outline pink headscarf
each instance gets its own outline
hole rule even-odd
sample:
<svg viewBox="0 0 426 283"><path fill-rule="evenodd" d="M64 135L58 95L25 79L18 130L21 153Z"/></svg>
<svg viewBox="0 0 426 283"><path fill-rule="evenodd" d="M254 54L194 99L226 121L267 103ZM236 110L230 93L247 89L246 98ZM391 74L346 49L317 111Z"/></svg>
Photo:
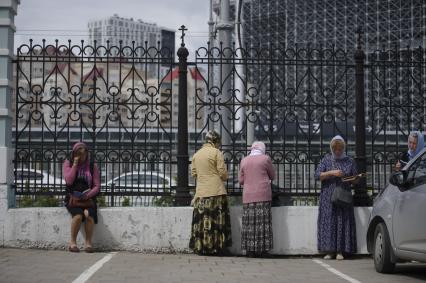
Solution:
<svg viewBox="0 0 426 283"><path fill-rule="evenodd" d="M86 160L84 164L79 164L77 170L77 177L81 177L85 179L87 183L88 183L90 187L92 183L92 176L90 170L90 161L89 154L87 154L87 156ZM88 151L87 145L85 143L81 142L77 142L73 147L71 159L71 164L73 161L74 155L77 150L81 148L85 148Z"/></svg>

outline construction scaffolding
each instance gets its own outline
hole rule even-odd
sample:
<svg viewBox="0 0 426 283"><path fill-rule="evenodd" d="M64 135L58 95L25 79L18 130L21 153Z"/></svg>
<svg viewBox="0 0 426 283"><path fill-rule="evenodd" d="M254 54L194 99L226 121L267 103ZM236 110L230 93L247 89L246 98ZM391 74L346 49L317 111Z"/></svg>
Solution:
<svg viewBox="0 0 426 283"><path fill-rule="evenodd" d="M426 3L422 0L278 0L242 0L242 27L244 40L250 47L265 46L272 44L278 46L282 44L292 48L296 44L308 44L328 46L333 45L344 50L352 50L356 43L355 35L358 27L364 27L366 50L371 51L384 47L389 48L411 46L425 46L426 40ZM236 1L232 2L236 6Z"/></svg>
<svg viewBox="0 0 426 283"><path fill-rule="evenodd" d="M325 50L330 49L330 55L340 51L343 57L352 59L357 42L356 36L358 31L362 31L361 36L362 47L367 57L367 62L371 61L378 62L385 59L385 57L399 56L401 62L409 57L413 48L426 47L426 2L422 0L240 0L233 0L230 5L231 20L237 21L240 17L241 39L242 47L253 56L257 56L259 52L271 53L275 50L284 51L283 56L293 57L293 52L297 52L308 60L313 59L327 59L327 54L301 54L309 50ZM286 92L285 87L293 85L301 77L306 75L303 69L299 72L293 66L275 66L266 70L264 66L250 66L247 70L247 77L252 79L254 84L262 80L260 76L271 71L282 74L282 83L276 80L274 86L266 84L266 88L262 93L267 97L271 96L268 92L272 90L277 94ZM370 70L366 70L366 81L367 95L375 95L375 99L380 100L381 88L395 88L395 78L404 76L402 66L391 66L390 68L382 69L379 76L384 78L382 86L374 78L379 73L373 74ZM420 88L414 84L404 86L404 90L400 89L402 85L397 83L400 96L410 96L409 100L418 105L422 105L423 96L415 91ZM321 82L323 89L336 83L338 72L321 72ZM415 128L419 123L401 114L399 121L411 129ZM366 111L367 121L372 123L375 119L369 99ZM336 88L333 92L338 102L348 94ZM420 80L421 88L425 87L426 74L422 73L416 76L416 80ZM216 0L213 5L215 13L220 16L220 1ZM349 77L346 83L347 90L351 90L354 83L353 78ZM387 124L388 130L395 130L391 122ZM238 42L238 32L234 30L234 40ZM317 68L312 68L313 76L317 77ZM355 113L350 111L348 119L353 119ZM238 4L241 4L241 14L238 15ZM349 100L354 99L349 92Z"/></svg>

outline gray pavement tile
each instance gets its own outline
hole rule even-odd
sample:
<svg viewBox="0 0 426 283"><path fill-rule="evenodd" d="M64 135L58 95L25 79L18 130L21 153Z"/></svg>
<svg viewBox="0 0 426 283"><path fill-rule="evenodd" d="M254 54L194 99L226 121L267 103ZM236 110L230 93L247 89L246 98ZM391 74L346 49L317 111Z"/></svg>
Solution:
<svg viewBox="0 0 426 283"><path fill-rule="evenodd" d="M343 282L341 278L314 262L309 258L286 258L256 259L241 257L207 257L185 254L179 255L130 253L126 252L119 252L99 270L95 274L88 282L147 282L151 283L166 282L194 282L211 283L216 282L237 283L242 282L246 283L255 282L267 283L272 282L323 282L332 283ZM105 256L108 253L97 253L90 255L82 253L78 254L73 254L63 251L0 249L0 282L55 282L59 277L64 282L70 282L76 278L86 269ZM326 263L340 271L364 283L423 282L426 278L426 270L422 269L423 265L405 265L401 267L399 273L392 275L377 274L374 269L371 258L340 261L326 261Z"/></svg>

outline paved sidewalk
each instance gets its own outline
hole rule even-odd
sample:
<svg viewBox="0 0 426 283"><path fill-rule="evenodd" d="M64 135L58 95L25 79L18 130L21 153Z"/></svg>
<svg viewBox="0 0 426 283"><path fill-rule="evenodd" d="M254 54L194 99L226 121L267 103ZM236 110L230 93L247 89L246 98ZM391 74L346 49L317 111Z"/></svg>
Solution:
<svg viewBox="0 0 426 283"><path fill-rule="evenodd" d="M222 282L226 283L241 282L249 283L254 282L330 282L362 282L385 283L402 282L406 283L417 282L424 282L426 278L426 264L411 264L399 266L397 274L383 275L375 272L371 258L365 258L341 261L325 261L319 258L280 258L262 259L239 257L208 257L193 255L146 254L123 252L113 253L75 254L64 251L11 249L0 249L0 282L72 282L77 279L81 282L176 282ZM102 266L98 261L105 261ZM328 265L329 269L323 265Z"/></svg>

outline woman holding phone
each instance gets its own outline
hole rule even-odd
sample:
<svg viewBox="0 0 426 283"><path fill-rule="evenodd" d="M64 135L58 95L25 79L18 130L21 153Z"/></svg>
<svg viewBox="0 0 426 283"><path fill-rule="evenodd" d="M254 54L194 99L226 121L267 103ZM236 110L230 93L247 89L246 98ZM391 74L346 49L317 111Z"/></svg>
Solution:
<svg viewBox="0 0 426 283"><path fill-rule="evenodd" d="M81 223L85 221L85 251L89 253L93 253L92 240L94 226L97 222L97 213L96 196L99 192L100 188L100 173L97 164L90 162L88 150L85 143L79 142L73 146L70 160L65 160L63 166L63 173L68 193L65 199L66 208L72 217L71 226L71 240L69 246L69 252L80 252L76 242Z"/></svg>
<svg viewBox="0 0 426 283"><path fill-rule="evenodd" d="M424 138L423 134L419 131L413 131L415 132L411 132L408 138L408 151L403 153L399 158L395 165L395 170L398 171L400 170L424 148Z"/></svg>

